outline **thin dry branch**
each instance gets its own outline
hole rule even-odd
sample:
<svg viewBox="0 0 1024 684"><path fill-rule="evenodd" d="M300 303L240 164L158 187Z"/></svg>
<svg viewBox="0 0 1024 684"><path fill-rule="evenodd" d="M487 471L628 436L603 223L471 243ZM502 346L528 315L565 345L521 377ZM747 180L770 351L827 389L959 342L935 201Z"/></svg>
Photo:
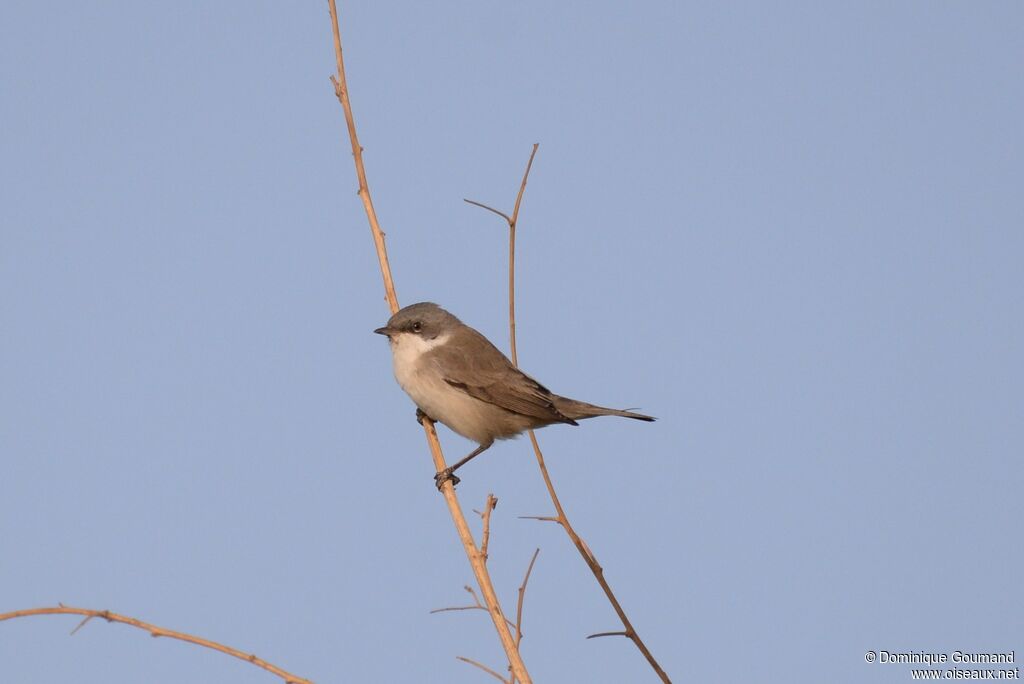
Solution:
<svg viewBox="0 0 1024 684"><path fill-rule="evenodd" d="M557 521L570 538L594 575L620 620L625 628L624 636L628 637L640 651L661 680L666 684L671 684L671 681L635 630L604 576L602 567L593 553L571 525L560 502L546 467L543 455L532 429L529 435L541 473L553 504L557 512Z"/></svg>
<svg viewBox="0 0 1024 684"><path fill-rule="evenodd" d="M510 354L513 365L518 366L515 324L515 306L514 302L515 284L515 242L516 228L520 207L526 188L528 177L540 143L535 143L533 147L524 173L511 216L482 203L467 199L463 201L492 212L504 218L509 226L509 309L510 331Z"/></svg>
<svg viewBox="0 0 1024 684"><path fill-rule="evenodd" d="M525 594L528 582L540 550L538 547L534 553L528 566L523 581L518 590L517 612L516 619L516 640L517 648L522 638L522 617Z"/></svg>
<svg viewBox="0 0 1024 684"><path fill-rule="evenodd" d="M539 554L540 548L536 548L525 574L523 581L518 590L517 611L515 628L516 632L516 644L518 649L523 635L522 630L522 621L524 601L527 585L535 563ZM512 684L517 684L513 675L512 680Z"/></svg>
<svg viewBox="0 0 1024 684"><path fill-rule="evenodd" d="M479 610L488 611L487 607L481 603L474 589L468 585L464 585L464 589L472 595L474 601L474 605L464 606L453 606L434 609L430 610L428 614L433 614L445 612L449 612L473 610ZM506 618L506 621L510 628L514 628L516 624Z"/></svg>
<svg viewBox="0 0 1024 684"><path fill-rule="evenodd" d="M560 502L545 464L544 458L534 432L528 432L540 470L557 515L554 519L547 516L529 516L535 519L558 522L568 535L591 570L626 630L624 635L631 639L663 682L670 684L670 680L635 630L604 577L603 570L596 557L572 526ZM511 359L514 365L518 366L516 339L515 295L515 241L517 217L529 174L538 147L536 143L531 153L511 217L505 217L509 226L509 322ZM504 216L501 212L473 201L472 203Z"/></svg>
<svg viewBox="0 0 1024 684"><path fill-rule="evenodd" d="M335 0L328 0L336 60L337 74L331 78L336 94L343 108L359 184L359 195L363 202L374 240L387 300L392 314L398 311L399 305L387 256L384 234L380 227L371 198L362 157L362 148L358 140L345 74L341 37ZM477 547L462 511L452 483L449 479L442 486L441 490L499 637L510 663L514 676L525 684L531 680L517 649L494 589L485 563L484 556ZM423 426L430 449L436 472L441 472L447 468L433 424L430 420L422 420Z"/></svg>
<svg viewBox="0 0 1024 684"><path fill-rule="evenodd" d="M477 201L468 199L464 199L465 202L479 207L492 212L500 216L506 220L506 222L511 222L511 218L505 213L490 206Z"/></svg>
<svg viewBox="0 0 1024 684"><path fill-rule="evenodd" d="M530 519L534 520L551 522L560 523L560 521L557 517L551 516L517 516L521 519Z"/></svg>
<svg viewBox="0 0 1024 684"><path fill-rule="evenodd" d="M472 659L462 656L456 656L456 659L465 662L482 670L506 684L510 684L509 680L507 680L494 670Z"/></svg>
<svg viewBox="0 0 1024 684"><path fill-rule="evenodd" d="M481 603L474 589L468 585L464 585L463 589L472 595L474 601L474 605L466 606L456 606L433 609L428 612L432 614L444 612L456 611L473 610L477 609L482 610L487 610L486 606Z"/></svg>
<svg viewBox="0 0 1024 684"><path fill-rule="evenodd" d="M484 511L480 514L483 521L482 533L481 552L486 563L488 557L488 548L490 537L490 525L491 513L497 505L497 499L494 495L489 493L485 504Z"/></svg>
<svg viewBox="0 0 1024 684"><path fill-rule="evenodd" d="M60 604L60 606L21 610L0 614L0 622L11 619L39 615L69 614L86 616L71 633L73 635L93 618L101 618L107 621L129 625L148 632L153 637L165 637L182 641L218 651L245 661L263 669L283 679L286 684L312 684L311 681L294 675L258 657L223 644L182 632L167 629L130 617L106 611L72 607Z"/></svg>
<svg viewBox="0 0 1024 684"><path fill-rule="evenodd" d="M525 594L530 576L540 551L538 547L531 558L521 584L518 589L517 611L514 625L509 621L515 630L515 642L518 649L522 639L522 622ZM444 612L474 610L488 610L480 602L476 592L469 586L465 584L464 589L471 594L474 600L474 605L448 607L430 610L431 614ZM483 667L474 661L459 657L467 662ZM516 684L517 680L513 674L509 684ZM489 495L487 510L493 509Z"/></svg>

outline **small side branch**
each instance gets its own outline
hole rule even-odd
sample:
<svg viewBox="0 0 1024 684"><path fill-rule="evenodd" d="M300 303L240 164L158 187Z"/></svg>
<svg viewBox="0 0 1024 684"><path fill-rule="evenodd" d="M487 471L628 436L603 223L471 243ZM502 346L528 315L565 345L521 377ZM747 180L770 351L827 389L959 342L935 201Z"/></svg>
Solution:
<svg viewBox="0 0 1024 684"><path fill-rule="evenodd" d="M489 609L481 603L475 590L468 585L464 585L464 590L468 592L473 598L475 604L466 606L455 606L433 609L429 611L429 614L433 614L445 612L449 612L473 610L479 610L488 611ZM510 628L514 628L515 624L506 618L506 622Z"/></svg>
<svg viewBox="0 0 1024 684"><path fill-rule="evenodd" d="M474 660L461 656L456 656L456 659L467 663L480 669L489 674L493 677L506 684L510 684L509 680L507 680L498 673L492 669Z"/></svg>
<svg viewBox="0 0 1024 684"><path fill-rule="evenodd" d="M464 199L465 202L479 207L496 214L506 220L506 222L511 223L512 219L506 214L490 206L477 201L468 199Z"/></svg>
<svg viewBox="0 0 1024 684"><path fill-rule="evenodd" d="M0 614L0 622L11 619L39 615L70 614L86 616L71 633L73 635L93 618L101 618L107 621L125 624L148 632L153 637L167 637L211 649L248 662L279 677L287 684L312 684L311 681L290 673L256 656L223 644L182 632L167 629L130 617L104 610L97 610L60 605L56 607L49 607L21 610Z"/></svg>
<svg viewBox="0 0 1024 684"><path fill-rule="evenodd" d="M430 614L434 614L443 612L473 610L487 610L486 606L481 603L474 589L468 585L464 585L464 590L468 592L473 597L474 603L473 605L465 606L456 606L433 609L429 611Z"/></svg>
<svg viewBox="0 0 1024 684"><path fill-rule="evenodd" d="M516 643L518 648L522 638L522 618L525 595L529 579L533 568L541 549L537 548L532 557L525 574L523 581L518 590L517 612L516 619Z"/></svg>
<svg viewBox="0 0 1024 684"><path fill-rule="evenodd" d="M587 636L586 639L591 639L603 637L613 636L617 636L630 637L629 633L624 631L613 631L609 632L604 632L592 634Z"/></svg>

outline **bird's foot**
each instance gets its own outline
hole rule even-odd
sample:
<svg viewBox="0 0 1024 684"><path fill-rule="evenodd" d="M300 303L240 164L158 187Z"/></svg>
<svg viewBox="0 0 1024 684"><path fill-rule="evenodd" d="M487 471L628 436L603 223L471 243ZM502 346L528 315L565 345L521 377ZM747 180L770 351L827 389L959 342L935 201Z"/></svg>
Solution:
<svg viewBox="0 0 1024 684"><path fill-rule="evenodd" d="M426 414L418 407L415 414L416 420L421 426L424 424L424 420L428 420L432 422L436 422Z"/></svg>
<svg viewBox="0 0 1024 684"><path fill-rule="evenodd" d="M451 481L453 489L461 480L453 473L453 469L450 467L435 474L435 484L438 490L440 491L446 481Z"/></svg>

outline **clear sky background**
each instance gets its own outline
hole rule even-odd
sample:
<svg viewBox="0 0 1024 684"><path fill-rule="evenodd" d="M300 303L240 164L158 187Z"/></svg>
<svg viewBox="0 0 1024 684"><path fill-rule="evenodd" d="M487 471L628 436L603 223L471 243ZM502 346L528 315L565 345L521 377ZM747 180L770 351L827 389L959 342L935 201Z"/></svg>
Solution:
<svg viewBox="0 0 1024 684"><path fill-rule="evenodd" d="M518 231L520 364L556 392L601 404L639 408L661 418L654 425L608 418L538 433L565 505L644 639L676 682L907 682L909 666L864 663L865 651L1010 651L1023 661L1024 283L1024 8L1017 2L789 3L340 3L353 103L401 302L438 301L507 350L506 233L500 219L461 202L466 196L510 210L532 142L540 144ZM502 651L484 613L428 614L430 609L463 604L472 575L441 498L412 404L394 382L386 341L371 333L388 315L339 107L328 79L334 67L326 3L3 3L0 23L0 612L59 603L112 610L235 645L319 682L490 682L456 654L502 668ZM528 443L503 442L466 468L458 493L467 512L496 493L490 567L507 610L534 548L542 548L527 594L523 656L537 682L646 682L654 677L628 640L583 638L620 627L590 573L557 526L517 518L552 512ZM274 682L273 676L221 655L96 621L69 638L77 618L43 617L0 623L0 677L5 683ZM474 446L440 427L449 462Z"/></svg>

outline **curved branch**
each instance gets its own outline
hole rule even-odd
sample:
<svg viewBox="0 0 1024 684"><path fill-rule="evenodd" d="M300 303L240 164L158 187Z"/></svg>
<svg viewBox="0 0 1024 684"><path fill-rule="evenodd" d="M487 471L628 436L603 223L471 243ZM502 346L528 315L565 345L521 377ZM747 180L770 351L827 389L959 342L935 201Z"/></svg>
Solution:
<svg viewBox="0 0 1024 684"><path fill-rule="evenodd" d="M535 519L558 522L565 531L594 575L620 620L625 628L623 635L628 637L641 652L663 683L670 684L669 678L635 630L604 577L603 570L596 557L572 526L564 511L547 470L543 455L533 429L528 434L543 478L550 497L557 513L557 517L531 516ZM518 366L516 339L515 304L515 245L516 223L521 202L538 145L534 144L519 191L512 216L508 219L509 231L509 301L510 354L513 364Z"/></svg>
<svg viewBox="0 0 1024 684"><path fill-rule="evenodd" d="M399 307L387 255L384 234L379 225L370 194L347 87L336 4L335 0L328 0L336 60L337 74L331 78L336 94L343 108L359 184L359 195L363 202L374 240L387 300L392 314L398 311ZM521 658L496 595L486 566L484 554L477 547L462 511L451 480L447 480L442 486L441 490L499 637L510 663L513 674L519 681L528 684L532 681ZM422 420L423 426L437 473L447 468L433 424L430 420Z"/></svg>
<svg viewBox="0 0 1024 684"><path fill-rule="evenodd" d="M467 199L463 199L466 203L477 206L493 213L505 219L506 222L511 222L512 219L506 214L488 205L473 200Z"/></svg>
<svg viewBox="0 0 1024 684"><path fill-rule="evenodd" d="M604 632L592 634L587 636L586 639L591 639L603 637L614 636L619 636L630 637L629 633L624 631L613 631L609 632Z"/></svg>
<svg viewBox="0 0 1024 684"><path fill-rule="evenodd" d="M311 681L292 674L258 657L220 643L185 633L167 629L130 617L106 611L72 607L61 604L57 607L50 607L21 610L0 614L0 622L11 619L38 615L67 614L86 616L72 632L72 635L93 618L101 618L107 621L129 625L148 632L154 637L166 637L190 643L224 653L250 663L282 678L286 684L312 684Z"/></svg>

